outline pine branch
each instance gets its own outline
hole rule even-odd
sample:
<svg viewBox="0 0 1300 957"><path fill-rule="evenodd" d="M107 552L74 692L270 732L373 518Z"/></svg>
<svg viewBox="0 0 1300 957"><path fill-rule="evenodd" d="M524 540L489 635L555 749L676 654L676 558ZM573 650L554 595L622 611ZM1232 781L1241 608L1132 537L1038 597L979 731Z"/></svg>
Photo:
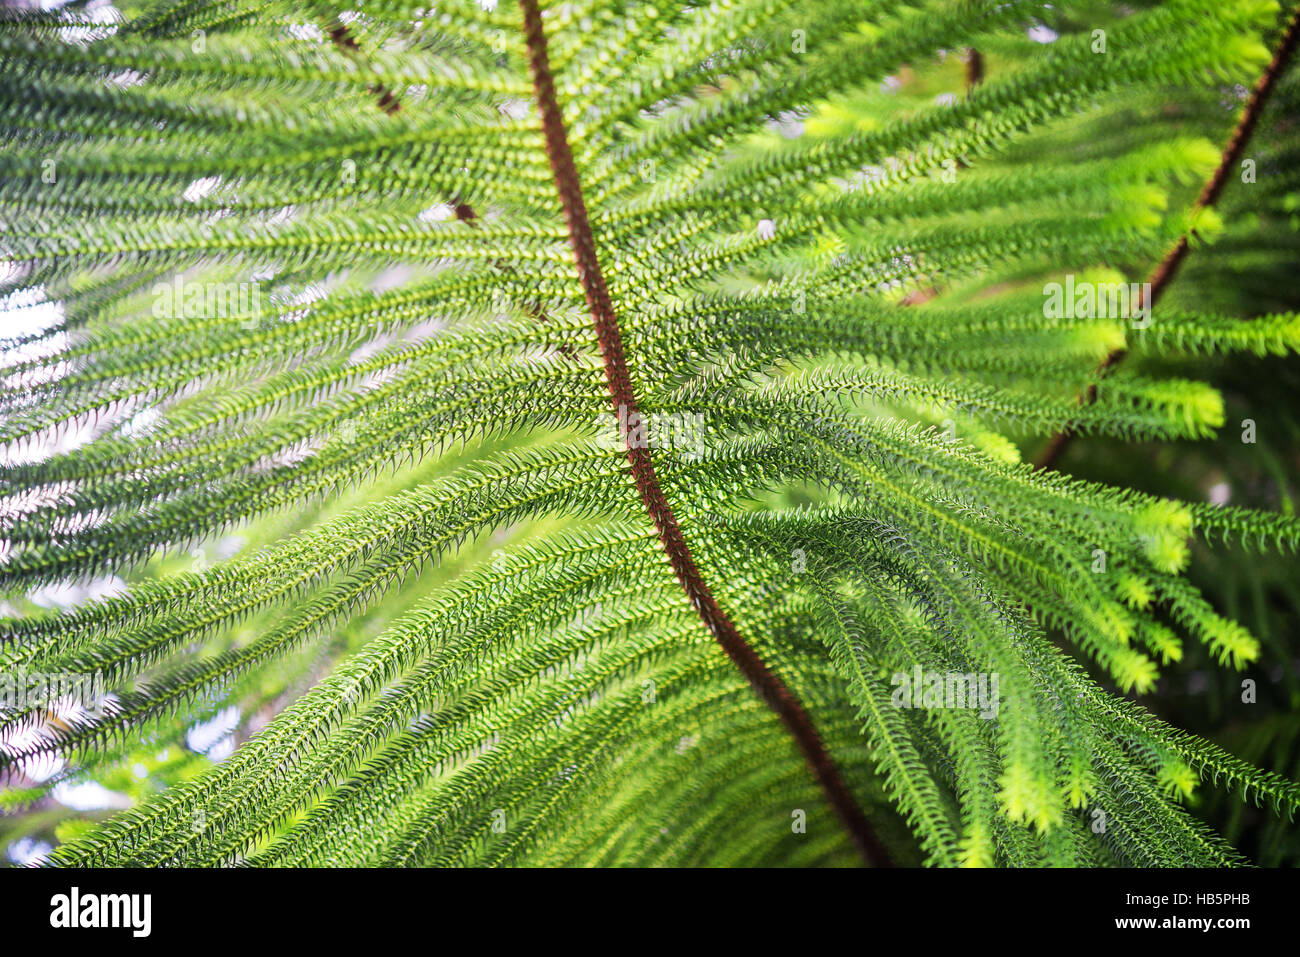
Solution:
<svg viewBox="0 0 1300 957"><path fill-rule="evenodd" d="M333 43L346 54L359 58L361 54L359 46L346 25L340 21L335 20L326 25L327 33ZM390 115L398 113L401 109L401 103L396 93L386 85L378 84L371 88L377 99L377 104L382 111Z"/></svg>
<svg viewBox="0 0 1300 957"><path fill-rule="evenodd" d="M1192 207L1194 211L1211 207L1215 204L1240 158L1277 83L1285 71L1300 41L1300 5L1293 13L1273 56L1254 86L1252 93L1223 151L1219 164L1206 182ZM1167 286L1172 282L1189 250L1190 233L1184 233L1158 263L1148 279L1150 294L1147 302L1145 288L1139 298L1137 312L1154 306ZM1094 380L1078 398L1079 405L1090 405L1096 401L1098 393L1097 381L1106 376L1127 354L1127 347L1111 350L1094 371ZM1071 430L1061 430L1050 438L1035 463L1038 469L1052 469L1077 433Z"/></svg>
<svg viewBox="0 0 1300 957"><path fill-rule="evenodd" d="M17 303L59 303L64 321L2 341L0 436L21 445L91 427L90 440L0 466L0 585L8 594L151 563L120 595L64 612L36 612L24 598L0 626L0 671L100 673L112 692L104 711L49 720L38 702L0 720L0 773L19 775L21 803L80 773L102 778L154 741L176 743L215 707L276 711L223 762L160 777L158 793L54 851L50 862L100 865L846 863L985 865L1237 864L1236 852L1178 806L1198 782L1227 781L1284 814L1300 808L1300 790L1129 708L1081 667L1142 694L1187 650L1242 669L1271 649L1225 616L1222 589L1185 580L1191 535L1294 553L1300 521L1251 509L1203 506L1076 480L1021 463L1013 435L1068 430L1137 440L1212 435L1225 411L1210 385L1168 376L1108 375L1085 406L1059 382L1126 343L1119 323L1046 315L1022 279L1062 252L1097 261L1158 260L1186 227L1164 215L1165 189L1222 165L1217 77L1253 79L1279 24L1275 7L1171 0L1113 17L1105 71L1079 28L1042 45L1025 36L1026 0L880 7L816 0L791 13L769 2L555 5L533 0L500 11L457 1L435 19L370 16L344 27L318 4L288 4L267 20L257 0L147 0L111 32L51 12L0 36L0 199ZM1300 352L1300 316L1283 288L1262 321L1167 308L1130 346L1162 357ZM1000 675L991 713L890 700L889 674ZM1283 274L1290 237L1281 229L1248 247L1237 298ZM251 282L262 304L215 300L161 309L156 284L183 269L168 297ZM171 552L236 527L244 547L209 567ZM1261 223L1280 228L1289 178L1274 176L1262 194ZM898 309L895 292L954 284L954 295L921 309ZM966 51L967 96L930 95L960 79L935 50ZM68 761L55 779L26 783L23 767L50 754ZM1281 123L1264 162L1285 162L1297 138ZM1115 812L1106 836L1090 833L1083 815L1099 803ZM610 407L641 422L609 445ZM1283 80L1269 102L1293 107L1300 90ZM1064 0L1063 23L1092 7Z"/></svg>
<svg viewBox="0 0 1300 957"><path fill-rule="evenodd" d="M977 48L971 46L968 50L964 73L966 88L966 95L969 97L976 87L985 80L985 64L983 56ZM899 305L904 306L921 305L937 296L941 290L936 286L930 286L924 289L919 289L900 300ZM956 163L957 168L969 168L969 164L959 158Z"/></svg>
<svg viewBox="0 0 1300 957"><path fill-rule="evenodd" d="M891 862L826 749L804 706L739 633L706 584L658 479L648 447L633 442L630 435L625 437L627 457L637 488L676 575L690 601L711 634L765 702L786 725L826 795L868 863L875 867L889 867ZM618 319L604 281L582 193L549 66L546 37L537 0L520 0L531 69L549 157L565 216L574 260L600 344L608 389L615 416L641 417L628 369Z"/></svg>

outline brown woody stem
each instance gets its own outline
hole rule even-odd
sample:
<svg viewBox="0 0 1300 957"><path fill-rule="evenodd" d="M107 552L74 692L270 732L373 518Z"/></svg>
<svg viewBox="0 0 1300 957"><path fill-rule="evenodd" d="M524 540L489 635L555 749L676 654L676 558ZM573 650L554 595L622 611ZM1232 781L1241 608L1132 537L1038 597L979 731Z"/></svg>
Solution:
<svg viewBox="0 0 1300 957"><path fill-rule="evenodd" d="M629 440L625 449L634 481L673 569L688 598L714 638L790 732L821 787L869 864L889 867L889 858L826 749L803 705L738 632L705 583L678 522L660 486L649 450ZM547 42L537 0L520 0L534 86L549 159L567 226L574 260L599 342L610 399L616 414L640 415L625 357L620 328L599 262L578 175L558 103L548 58Z"/></svg>
<svg viewBox="0 0 1300 957"><path fill-rule="evenodd" d="M984 81L985 73L983 56L978 49L971 47L968 51L966 63L965 78L968 93L975 87Z"/></svg>

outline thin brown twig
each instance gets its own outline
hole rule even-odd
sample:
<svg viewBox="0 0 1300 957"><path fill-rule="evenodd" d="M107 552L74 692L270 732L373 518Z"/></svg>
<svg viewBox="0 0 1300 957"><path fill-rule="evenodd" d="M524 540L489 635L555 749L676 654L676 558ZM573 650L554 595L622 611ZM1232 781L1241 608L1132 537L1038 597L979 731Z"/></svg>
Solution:
<svg viewBox="0 0 1300 957"><path fill-rule="evenodd" d="M965 77L968 95L973 88L983 82L985 73L984 58L978 49L971 47L968 51L966 62Z"/></svg>

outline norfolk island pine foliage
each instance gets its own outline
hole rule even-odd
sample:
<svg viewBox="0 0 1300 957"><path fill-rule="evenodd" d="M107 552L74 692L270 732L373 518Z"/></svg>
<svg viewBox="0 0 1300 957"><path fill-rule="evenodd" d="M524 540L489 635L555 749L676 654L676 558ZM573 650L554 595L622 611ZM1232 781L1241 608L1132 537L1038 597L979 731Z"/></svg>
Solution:
<svg viewBox="0 0 1300 957"><path fill-rule="evenodd" d="M1228 865L1294 862L1296 709L1292 395L1297 317L1296 6L1271 3L766 2L330 4L186 0L7 11L0 23L0 245L10 326L3 344L0 675L10 696L0 722L5 834L53 865ZM78 813L59 797L93 780L122 808ZM1170 690L1189 673L1207 690L1190 702Z"/></svg>

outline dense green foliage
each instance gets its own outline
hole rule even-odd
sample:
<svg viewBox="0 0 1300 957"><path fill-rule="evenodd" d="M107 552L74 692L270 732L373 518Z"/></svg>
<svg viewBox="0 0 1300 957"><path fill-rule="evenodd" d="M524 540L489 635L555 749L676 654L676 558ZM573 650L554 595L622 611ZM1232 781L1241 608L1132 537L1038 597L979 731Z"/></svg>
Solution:
<svg viewBox="0 0 1300 957"><path fill-rule="evenodd" d="M146 0L13 16L0 23L0 294L12 310L57 302L58 321L4 339L0 545L0 673L99 674L113 694L100 714L30 707L0 718L5 835L58 834L55 864L851 864L859 858L785 729L718 647L676 578L628 471L543 132L517 6L361 0L346 11L310 0ZM1270 0L1112 4L967 0L657 3L581 0L543 8L550 66L659 479L708 586L745 638L806 706L831 756L895 862L941 865L1217 865L1294 860L1296 592L1290 484L1300 432L1291 417L1300 326L1293 272L1300 200L1300 83L1284 75L1249 145L1252 165L1211 209L1194 204L1291 13ZM1188 263L1143 324L1126 316L1049 315L1046 283L1140 282L1183 234L1193 236ZM962 707L895 708L894 674L996 674L997 716ZM1199 704L1161 715L1160 674L1200 667L1247 760L1209 741ZM49 809L54 788L89 777L135 799L122 813L69 818ZM232 707L238 749L217 763L185 749L186 729ZM41 609L40 591L119 574L121 592L63 611ZM1082 436L1052 471L1030 464L1045 439L1064 429ZM1241 814L1266 812L1271 846L1245 851ZM1208 477L1224 477L1236 499L1211 504ZM1127 351L1082 404L1100 361ZM1243 419L1258 420L1258 443L1241 443ZM1246 704L1241 679L1267 686Z"/></svg>

